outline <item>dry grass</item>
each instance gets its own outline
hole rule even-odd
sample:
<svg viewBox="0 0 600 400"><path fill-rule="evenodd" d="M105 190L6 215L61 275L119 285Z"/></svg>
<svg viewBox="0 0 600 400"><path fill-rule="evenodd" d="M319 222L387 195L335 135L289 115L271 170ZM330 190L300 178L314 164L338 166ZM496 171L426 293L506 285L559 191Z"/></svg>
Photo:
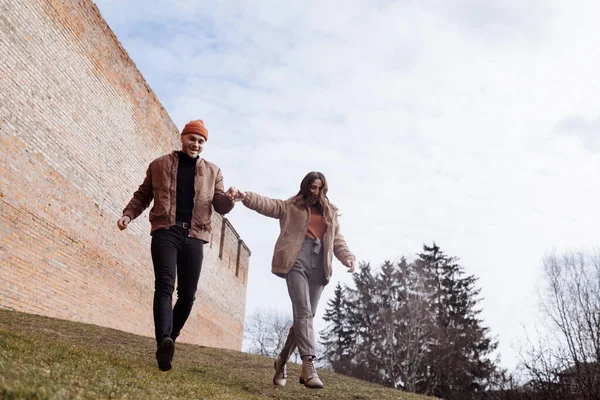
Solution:
<svg viewBox="0 0 600 400"><path fill-rule="evenodd" d="M308 389L296 382L301 369L294 363L289 369L288 385L283 390L272 386L272 360L239 352L184 344L177 345L173 371L159 372L154 356L155 344L153 339L106 328L5 310L0 310L0 399L254 399L381 399L426 400L426 397L405 393L325 371L319 372L327 388L320 390Z"/></svg>

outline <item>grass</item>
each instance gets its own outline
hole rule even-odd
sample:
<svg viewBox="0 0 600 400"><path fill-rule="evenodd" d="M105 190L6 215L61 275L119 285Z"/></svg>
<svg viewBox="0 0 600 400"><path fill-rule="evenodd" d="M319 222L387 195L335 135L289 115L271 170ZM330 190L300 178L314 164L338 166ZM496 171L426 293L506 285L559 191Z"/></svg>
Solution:
<svg viewBox="0 0 600 400"><path fill-rule="evenodd" d="M288 368L289 374L287 386L283 389L272 386L273 366L272 360L259 356L233 351L178 343L173 368L170 372L160 372L156 367L154 339L107 328L0 309L0 399L226 399L375 399L426 400L426 397L403 392L325 371L318 371L326 386L323 390L308 389L297 382L301 366L293 364Z"/></svg>

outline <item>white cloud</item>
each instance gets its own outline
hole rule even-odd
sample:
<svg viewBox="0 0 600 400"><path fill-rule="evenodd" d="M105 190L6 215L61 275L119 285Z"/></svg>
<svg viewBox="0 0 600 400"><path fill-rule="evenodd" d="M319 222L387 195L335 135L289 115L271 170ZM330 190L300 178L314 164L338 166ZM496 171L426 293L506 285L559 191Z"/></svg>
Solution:
<svg viewBox="0 0 600 400"><path fill-rule="evenodd" d="M597 244L598 200L598 77L600 55L595 42L600 33L594 18L600 7L595 1L545 2L455 0L451 1L315 2L156 1L151 9L138 1L98 0L99 8L180 128L190 119L204 118L210 134L205 156L223 169L226 183L281 199L293 195L306 171L321 170L329 177L331 198L343 211L342 230L358 258L377 265L384 260L417 253L424 242L436 241L448 254L460 257L467 271L480 278L485 321L499 340L504 363L512 367L518 355L509 346L524 333L520 325L536 318L536 286L543 254L552 248L572 248ZM274 296L290 309L284 281L270 274L271 251L278 233L278 224L237 206L230 217L252 252L247 309L271 306ZM351 282L338 263L333 282L323 294L319 316L337 281Z"/></svg>
<svg viewBox="0 0 600 400"><path fill-rule="evenodd" d="M585 118L576 116L571 116L560 121L555 128L555 132L562 134L571 135L576 138L578 138L583 146L590 151L595 152L600 151L600 116L593 120L589 120Z"/></svg>

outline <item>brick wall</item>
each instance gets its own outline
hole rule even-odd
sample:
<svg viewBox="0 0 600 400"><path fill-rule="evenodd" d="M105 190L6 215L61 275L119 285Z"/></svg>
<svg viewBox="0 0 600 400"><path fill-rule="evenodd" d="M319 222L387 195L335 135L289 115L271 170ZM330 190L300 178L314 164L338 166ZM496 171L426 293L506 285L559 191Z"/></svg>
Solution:
<svg viewBox="0 0 600 400"><path fill-rule="evenodd" d="M122 233L116 228L116 220L143 179L148 162L179 147L179 135L176 127L92 2L88 0L0 0L0 307L102 325L148 336L153 336L152 309L153 275L149 249L150 237L147 210ZM182 341L218 347L241 349L248 268L249 251L227 220L215 214L213 221L212 243L206 246L205 258L195 307L181 337Z"/></svg>

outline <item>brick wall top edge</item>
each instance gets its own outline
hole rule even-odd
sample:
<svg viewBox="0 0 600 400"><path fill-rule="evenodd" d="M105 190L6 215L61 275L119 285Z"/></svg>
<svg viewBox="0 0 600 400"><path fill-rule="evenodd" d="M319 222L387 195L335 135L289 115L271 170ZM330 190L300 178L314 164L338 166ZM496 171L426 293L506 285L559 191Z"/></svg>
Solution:
<svg viewBox="0 0 600 400"><path fill-rule="evenodd" d="M234 237L240 241L242 246L245 250L250 258L251 254L251 251L245 243L241 238L239 234L231 223L228 218L221 215L217 213L215 213L219 219L220 218L225 224L225 229L234 235Z"/></svg>
<svg viewBox="0 0 600 400"><path fill-rule="evenodd" d="M158 105L164 112L165 116L171 123L175 129L176 132L178 132L174 124L168 115L162 104L150 86L141 72L137 67L134 61L130 58L129 54L120 41L114 32L110 27L106 21L102 16L100 11L96 4L93 1L89 2L85 2L92 7L92 11L97 15L103 26L114 41L118 49L126 60L128 60L131 65L139 75L139 78L141 78L141 82L152 98L156 101Z"/></svg>
<svg viewBox="0 0 600 400"><path fill-rule="evenodd" d="M251 256L251 252L250 250L243 240L240 240L241 245L246 251L248 255L249 258Z"/></svg>
<svg viewBox="0 0 600 400"><path fill-rule="evenodd" d="M251 251L250 250L240 236L231 223L226 217L222 217L224 222L226 223L226 227L230 232L234 234L235 237L239 240L240 240L241 244L247 252L249 256L251 255Z"/></svg>

